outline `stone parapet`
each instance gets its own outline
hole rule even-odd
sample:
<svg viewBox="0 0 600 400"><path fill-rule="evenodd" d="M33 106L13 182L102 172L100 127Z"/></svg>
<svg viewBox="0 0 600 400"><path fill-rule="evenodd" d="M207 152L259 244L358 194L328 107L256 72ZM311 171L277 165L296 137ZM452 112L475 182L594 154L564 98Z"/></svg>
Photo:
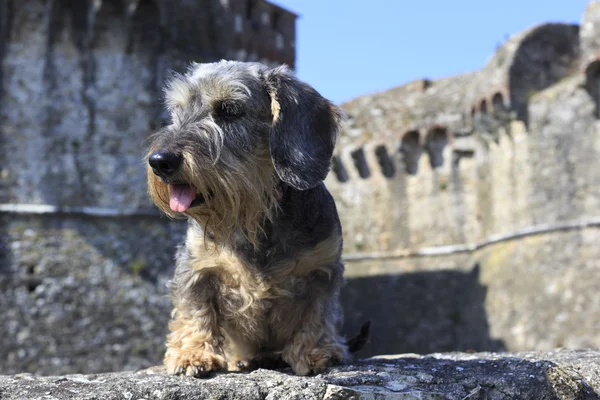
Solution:
<svg viewBox="0 0 600 400"><path fill-rule="evenodd" d="M220 374L205 380L188 377L167 376L162 367L156 367L136 372L38 377L26 374L11 376L0 376L0 393L4 400L46 399L51 400L74 399L186 399L190 398L241 400L343 400L399 399L412 400L520 399L573 400L597 399L600 388L600 353L591 350L573 351L566 350L546 353L496 354L492 353L470 354L459 353L435 354L427 356L407 355L387 356L358 361L351 365L332 368L322 374L312 377L292 376L289 371L258 370L247 374Z"/></svg>

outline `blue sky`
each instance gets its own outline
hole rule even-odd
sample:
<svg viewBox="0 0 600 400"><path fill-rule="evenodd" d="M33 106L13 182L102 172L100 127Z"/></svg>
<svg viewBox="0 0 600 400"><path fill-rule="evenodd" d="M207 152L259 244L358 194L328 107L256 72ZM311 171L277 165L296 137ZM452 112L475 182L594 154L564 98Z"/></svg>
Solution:
<svg viewBox="0 0 600 400"><path fill-rule="evenodd" d="M290 9L301 15L297 23L297 75L314 86L325 96L338 103L346 101L358 96L387 89L418 78L434 79L480 69L493 53L496 47L508 37L537 24L548 22L580 23L588 0L505 0L496 2L483 0L307 0L274 0L273 2Z"/></svg>

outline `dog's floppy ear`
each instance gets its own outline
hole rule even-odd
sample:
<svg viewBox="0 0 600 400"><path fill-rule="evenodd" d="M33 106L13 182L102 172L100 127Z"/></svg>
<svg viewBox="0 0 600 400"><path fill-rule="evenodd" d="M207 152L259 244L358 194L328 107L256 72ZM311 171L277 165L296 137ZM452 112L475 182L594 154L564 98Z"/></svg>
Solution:
<svg viewBox="0 0 600 400"><path fill-rule="evenodd" d="M271 99L272 126L269 141L271 157L276 171L282 181L299 190L305 190L315 186L325 179L329 171L332 155L343 115L341 110L319 94L314 88L300 81L291 74L287 67L283 66L267 71L265 75L267 89Z"/></svg>

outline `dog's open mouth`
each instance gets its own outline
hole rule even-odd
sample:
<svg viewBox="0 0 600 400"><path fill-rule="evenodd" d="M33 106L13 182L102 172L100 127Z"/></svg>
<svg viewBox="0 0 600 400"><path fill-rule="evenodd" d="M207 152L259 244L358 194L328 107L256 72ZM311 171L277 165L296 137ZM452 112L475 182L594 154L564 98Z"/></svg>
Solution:
<svg viewBox="0 0 600 400"><path fill-rule="evenodd" d="M188 209L203 204L205 200L201 194L196 194L195 190L192 186L185 184L170 184L169 187L170 207L172 211L179 212L184 212Z"/></svg>

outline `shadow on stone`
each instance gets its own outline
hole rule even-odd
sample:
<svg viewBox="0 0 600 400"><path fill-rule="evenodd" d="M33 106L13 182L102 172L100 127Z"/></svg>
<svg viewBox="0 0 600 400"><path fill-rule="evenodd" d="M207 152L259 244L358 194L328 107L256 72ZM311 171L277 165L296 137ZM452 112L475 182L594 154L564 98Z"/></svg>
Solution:
<svg viewBox="0 0 600 400"><path fill-rule="evenodd" d="M345 314L345 323L344 332L350 337L356 333L364 321L368 320L372 321L370 342L356 356L363 357L379 354L426 353L450 351L501 351L505 348L502 341L491 338L484 304L487 290L479 281L480 267L476 264L471 271L466 272L443 270L439 271L370 276L349 279L342 291L342 302Z"/></svg>

